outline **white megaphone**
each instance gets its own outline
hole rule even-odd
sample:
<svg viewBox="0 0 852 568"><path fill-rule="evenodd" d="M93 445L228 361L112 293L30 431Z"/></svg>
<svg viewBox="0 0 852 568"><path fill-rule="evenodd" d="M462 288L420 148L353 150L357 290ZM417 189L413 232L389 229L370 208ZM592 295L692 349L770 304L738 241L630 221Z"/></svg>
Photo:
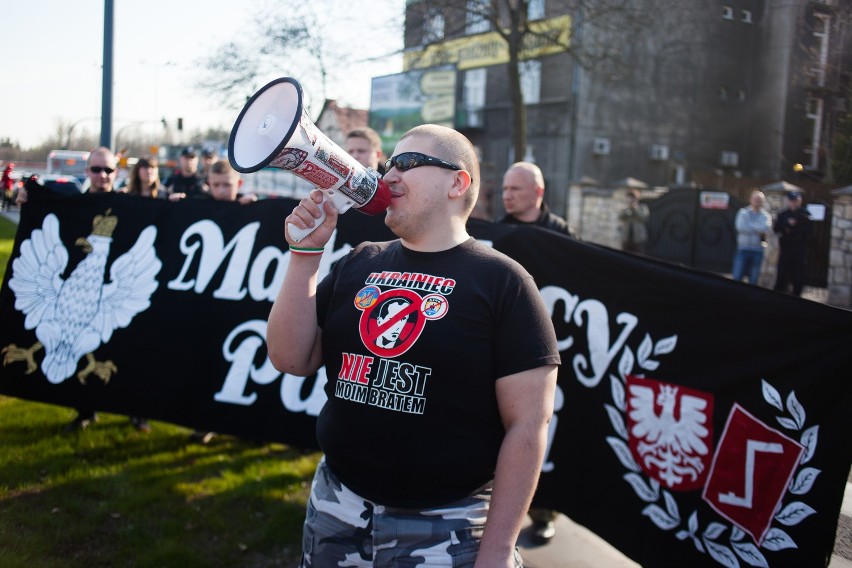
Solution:
<svg viewBox="0 0 852 568"><path fill-rule="evenodd" d="M390 190L375 170L363 166L320 131L303 111L302 86L294 78L284 77L270 82L251 97L239 115L230 133L228 153L231 165L240 173L251 173L269 166L289 171L319 188L341 213L353 207L364 213L375 215L386 210L390 202ZM321 216L312 228L302 229L288 223L288 231L294 242L300 242L325 220L325 212L321 209Z"/></svg>

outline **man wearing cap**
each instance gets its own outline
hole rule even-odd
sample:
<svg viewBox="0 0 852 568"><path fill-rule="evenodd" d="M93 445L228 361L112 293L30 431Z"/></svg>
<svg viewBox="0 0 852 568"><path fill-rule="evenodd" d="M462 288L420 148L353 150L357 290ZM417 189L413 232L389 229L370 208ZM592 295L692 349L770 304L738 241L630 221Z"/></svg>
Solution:
<svg viewBox="0 0 852 568"><path fill-rule="evenodd" d="M790 191L786 196L788 207L779 213L773 225L773 230L779 237L780 253L777 268L777 275L774 290L788 292L792 283L792 295L800 296L803 290L807 240L812 231L811 218L806 209L802 208L802 193L797 191Z"/></svg>
<svg viewBox="0 0 852 568"><path fill-rule="evenodd" d="M206 197L207 190L202 178L198 173L198 166L199 164L198 155L194 147L188 146L181 151L179 168L167 179L165 183L169 195L169 199L173 201L189 197Z"/></svg>
<svg viewBox="0 0 852 568"><path fill-rule="evenodd" d="M208 178L212 164L218 160L218 157L214 149L207 147L209 148L204 148L201 154L201 176L205 184L209 187Z"/></svg>

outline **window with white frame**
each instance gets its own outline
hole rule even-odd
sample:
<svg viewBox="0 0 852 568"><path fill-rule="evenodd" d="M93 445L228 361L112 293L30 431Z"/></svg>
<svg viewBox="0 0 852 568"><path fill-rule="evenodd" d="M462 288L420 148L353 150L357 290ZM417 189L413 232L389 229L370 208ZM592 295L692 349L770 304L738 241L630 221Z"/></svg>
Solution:
<svg viewBox="0 0 852 568"><path fill-rule="evenodd" d="M804 151L809 157L806 167L813 170L818 169L819 165L819 150L821 143L822 126L824 106L824 98L809 96L806 102L806 123L810 133L809 144L805 147Z"/></svg>
<svg viewBox="0 0 852 568"><path fill-rule="evenodd" d="M521 89L525 105L540 103L541 73L541 62L536 60L525 61L519 62L519 68Z"/></svg>
<svg viewBox="0 0 852 568"><path fill-rule="evenodd" d="M741 21L744 23L752 23L752 12L749 10L742 10L741 13Z"/></svg>
<svg viewBox="0 0 852 568"><path fill-rule="evenodd" d="M423 43L426 44L435 42L443 39L445 23L443 15L435 9L429 9L424 16L423 27Z"/></svg>
<svg viewBox="0 0 852 568"><path fill-rule="evenodd" d="M486 99L486 85L487 77L486 68L477 68L464 71L463 88L463 100L464 110L467 116L466 125L472 127L478 127L482 126L483 115Z"/></svg>
<svg viewBox="0 0 852 568"><path fill-rule="evenodd" d="M545 16L545 0L529 0L527 14L527 19L531 21L534 20L543 19Z"/></svg>
<svg viewBox="0 0 852 568"><path fill-rule="evenodd" d="M486 17L490 9L490 4L489 0L467 0L465 18L465 33L471 35L489 31L490 27L489 21Z"/></svg>
<svg viewBox="0 0 852 568"><path fill-rule="evenodd" d="M818 55L817 66L813 68L812 73L816 80L817 85L821 87L825 85L826 68L828 61L829 40L831 19L830 15L822 14L815 14L815 18L813 35L816 38Z"/></svg>
<svg viewBox="0 0 852 568"><path fill-rule="evenodd" d="M723 19L730 20L734 20L733 9L731 6L723 6L722 11L722 15Z"/></svg>

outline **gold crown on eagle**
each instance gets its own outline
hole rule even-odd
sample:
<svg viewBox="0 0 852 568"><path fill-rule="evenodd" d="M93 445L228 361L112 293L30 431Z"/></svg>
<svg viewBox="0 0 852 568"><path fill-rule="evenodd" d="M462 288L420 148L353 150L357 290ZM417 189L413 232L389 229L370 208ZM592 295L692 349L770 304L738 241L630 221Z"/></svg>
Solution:
<svg viewBox="0 0 852 568"><path fill-rule="evenodd" d="M111 237L113 232L115 229L118 221L117 217L111 214L111 208L106 211L105 215L97 215L93 221L93 226L92 235Z"/></svg>

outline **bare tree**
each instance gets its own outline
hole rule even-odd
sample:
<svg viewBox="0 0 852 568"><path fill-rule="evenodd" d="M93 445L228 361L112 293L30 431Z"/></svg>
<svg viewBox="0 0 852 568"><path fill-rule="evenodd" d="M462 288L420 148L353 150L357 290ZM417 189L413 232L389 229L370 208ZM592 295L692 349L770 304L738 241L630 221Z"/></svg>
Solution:
<svg viewBox="0 0 852 568"><path fill-rule="evenodd" d="M320 104L326 99L328 72L326 63L328 50L321 27L309 8L281 11L270 8L255 15L251 33L241 34L241 41L230 41L220 46L216 52L201 62L203 75L195 87L200 91L217 93L223 104L233 108L238 108L265 83L274 78L285 76L295 76L302 83L319 88ZM311 98L311 93L316 92L315 88L305 90L306 105L318 102Z"/></svg>
<svg viewBox="0 0 852 568"><path fill-rule="evenodd" d="M634 0L558 0L550 3L553 15L570 14L572 28L566 42L564 31L537 25L528 18L531 0L468 0L462 3L455 0L445 0L441 2L424 2L408 7L422 10L424 16L438 9L452 15L449 19L462 25L471 18L485 20L507 45L509 57L507 64L508 83L512 113L512 142L515 157L525 156L527 144L527 121L522 89L520 67L525 46L529 43L558 48L568 53L577 64L586 69L595 68L605 63L613 69L619 69L622 52L631 31L642 25L645 14ZM442 38L432 43L441 43Z"/></svg>

